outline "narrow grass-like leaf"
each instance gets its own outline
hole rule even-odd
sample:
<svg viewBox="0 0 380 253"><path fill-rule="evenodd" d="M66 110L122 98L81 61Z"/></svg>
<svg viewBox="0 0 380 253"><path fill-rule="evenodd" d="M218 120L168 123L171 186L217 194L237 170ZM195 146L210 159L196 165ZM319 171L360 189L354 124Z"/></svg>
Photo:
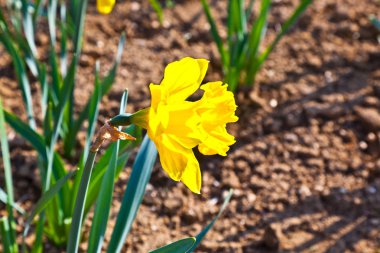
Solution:
<svg viewBox="0 0 380 253"><path fill-rule="evenodd" d="M79 6L80 0L72 0L70 1L69 2L69 8L70 16L72 20L72 23L77 23L77 19L76 21L78 15L77 14L78 10L79 12Z"/></svg>
<svg viewBox="0 0 380 253"><path fill-rule="evenodd" d="M13 228L14 220L13 208L14 204L14 200L13 185L11 165L9 151L7 136L6 132L4 115L3 111L3 107L1 97L0 100L0 130L1 152L3 160L5 181L7 194L7 205L9 228L9 236L12 247L14 252L17 251L17 244L15 249L14 245L16 244L16 233Z"/></svg>
<svg viewBox="0 0 380 253"><path fill-rule="evenodd" d="M78 133L82 126L84 121L89 118L89 114L91 99L90 99L84 108L81 112L71 128L69 130L67 138L65 138L64 143L64 148L65 154L68 154L73 147L75 146L77 133ZM119 65L125 43L125 34L123 33L120 38L114 64L112 68L111 68L106 76L101 82L101 98L108 93L111 88L116 76L117 69Z"/></svg>
<svg viewBox="0 0 380 253"><path fill-rule="evenodd" d="M88 243L88 253L95 253L100 252L104 241L104 235L106 230L110 209L111 209L112 197L114 189L114 180L116 172L117 163L117 159L119 151L120 140L117 140L115 145L113 147L111 159L110 158L108 168L105 173L101 183L99 195L97 199L91 228L90 235ZM123 95L121 101L119 114L125 111L127 104L128 91L126 90ZM119 126L119 131L121 130Z"/></svg>
<svg viewBox="0 0 380 253"><path fill-rule="evenodd" d="M271 3L271 0L262 0L261 5L260 12L258 17L255 21L251 29L247 44L246 54L241 54L239 61L239 66L243 66L243 65L247 66L248 70L246 72L246 76L245 85L251 85L254 81L255 76L250 70L255 67L256 62L260 44L266 32L267 21Z"/></svg>
<svg viewBox="0 0 380 253"><path fill-rule="evenodd" d="M58 63L56 54L53 47L49 51L49 60L51 68L51 73L52 83L51 88L52 86L51 92L53 97L53 101L58 101L61 95L61 89L63 85L63 82L62 77L59 71ZM57 102L54 104L58 104Z"/></svg>
<svg viewBox="0 0 380 253"><path fill-rule="evenodd" d="M255 0L250 0L248 6L246 10L246 14L247 20L248 22L251 17L254 4Z"/></svg>
<svg viewBox="0 0 380 253"><path fill-rule="evenodd" d="M122 33L119 40L117 51L114 64L113 65L113 66L108 73L104 78L102 82L102 96L103 96L108 93L108 92L112 86L113 83L115 79L117 70L120 63L123 51L124 46L126 41L126 37L125 33Z"/></svg>
<svg viewBox="0 0 380 253"><path fill-rule="evenodd" d="M43 243L44 227L45 216L44 212L42 212L36 226L35 233L34 231L35 237L35 241L34 241L32 246L31 253L42 253L43 251ZM25 243L23 242L26 240L23 240L22 249L23 249L23 253L27 252Z"/></svg>
<svg viewBox="0 0 380 253"><path fill-rule="evenodd" d="M75 27L74 31L75 31L73 39L74 51L75 55L79 56L81 51L82 42L83 36L83 31L86 13L87 6L88 0L82 0L80 1L76 1L74 23ZM77 62L79 59L78 57Z"/></svg>
<svg viewBox="0 0 380 253"><path fill-rule="evenodd" d="M78 192L76 196L75 204L73 214L72 223L70 229L68 241L67 248L66 252L77 253L79 244L83 219L84 209L89 182L93 170L94 162L97 152L90 151L88 156L84 167Z"/></svg>
<svg viewBox="0 0 380 253"><path fill-rule="evenodd" d="M160 1L154 0L149 0L150 3L152 7L157 14L159 20L162 25L163 19L163 11L161 6L159 2Z"/></svg>
<svg viewBox="0 0 380 253"><path fill-rule="evenodd" d="M86 203L84 212L85 216L88 213L95 202L100 190L100 187L103 177L107 170L108 166L103 166L104 167L99 167L100 170L97 169L98 165L97 163L94 167L94 172L91 179L90 184L87 195ZM121 171L125 166L130 156L130 152L126 152L121 154L119 153L114 181L116 181ZM113 151L114 147L111 145L107 150ZM108 162L110 158L108 158L107 161L107 165L108 165ZM102 158L105 156L103 154ZM112 151L111 154L112 156Z"/></svg>
<svg viewBox="0 0 380 253"><path fill-rule="evenodd" d="M107 169L109 161L112 155L113 147L117 143L112 143L94 166L94 171L91 178L90 183L89 189L87 195L87 199L84 213L87 214L90 209L95 201L98 195L100 187L101 181ZM118 157L116 170L115 179L116 180L127 162L129 158L131 152L134 147L141 143L141 138L139 138L139 134L141 134L141 129L140 131L133 125L128 127L123 131L137 138L135 141L130 141L128 140L120 142L119 154Z"/></svg>
<svg viewBox="0 0 380 253"><path fill-rule="evenodd" d="M229 62L222 40L220 36L214 19L211 14L210 8L209 7L209 3L208 5L207 0L201 0L202 5L206 15L208 21L211 27L211 32L218 49L219 52L221 56L222 64L224 67L228 66ZM226 71L226 69L223 70Z"/></svg>
<svg viewBox="0 0 380 253"><path fill-rule="evenodd" d="M43 131L45 138L46 145L47 145L51 142L51 138L53 129L53 113L52 104L51 102L47 104L47 108L45 114L43 124Z"/></svg>
<svg viewBox="0 0 380 253"><path fill-rule="evenodd" d="M19 48L23 53L23 54L25 61L34 77L37 77L38 75L38 65L36 57L27 41L24 37L24 35L19 33L15 33L14 36L14 41L17 41L17 45Z"/></svg>
<svg viewBox="0 0 380 253"><path fill-rule="evenodd" d="M286 21L282 26L281 31L276 37L274 41L270 44L260 56L257 62L256 69L259 69L260 67L270 54L283 36L287 33L289 29L293 26L300 16L312 2L314 0L302 0L301 2L292 14Z"/></svg>
<svg viewBox="0 0 380 253"><path fill-rule="evenodd" d="M74 86L75 77L76 71L80 56L81 52L83 37L83 32L87 6L88 0L83 0L79 1L75 1L75 15L73 18L74 22L73 23L74 27L73 42L73 58L70 65L69 70L65 79L67 81ZM69 90L68 98L70 102L67 104L65 100L65 119L62 127L65 131L63 134L65 135L67 131L73 127L74 121L74 108L75 104L74 97L74 88ZM64 138L72 138L72 136L64 136ZM65 148L65 155L67 151Z"/></svg>
<svg viewBox="0 0 380 253"><path fill-rule="evenodd" d="M72 194L71 189L69 186L68 182L62 186L61 190L62 194L59 195L65 218L71 214L71 210ZM55 151L53 165L54 169L53 172L55 180L57 181L61 178L65 176L66 172L61 156L57 153Z"/></svg>
<svg viewBox="0 0 380 253"><path fill-rule="evenodd" d="M83 155L84 158L87 157L88 153L91 143L92 138L94 134L98 117L99 111L99 106L101 99L101 91L102 89L101 84L99 80L99 62L96 63L95 76L95 87L94 92L91 97L90 100L88 115L88 125L85 145Z"/></svg>
<svg viewBox="0 0 380 253"><path fill-rule="evenodd" d="M64 177L57 181L55 185L52 186L49 190L44 193L36 204L26 221L24 227L23 236L24 240L27 234L31 223L36 215L42 212L49 203L56 195L64 185L69 178L75 174L76 170L75 170L68 172Z"/></svg>
<svg viewBox="0 0 380 253"><path fill-rule="evenodd" d="M29 4L27 0L21 0L22 5L21 10L22 8L22 20L25 36L34 57L38 56L37 55L37 49L34 40L34 32L35 34L34 27L32 14L29 10Z"/></svg>
<svg viewBox="0 0 380 253"><path fill-rule="evenodd" d="M48 101L48 86L47 77L46 66L45 64L41 64L39 67L38 76L41 88L41 102L40 100L41 108L41 113L43 119L44 117L46 112Z"/></svg>
<svg viewBox="0 0 380 253"><path fill-rule="evenodd" d="M76 59L79 55L74 55L74 58L70 67L68 76L65 78L64 85L61 92L59 97L60 97L57 109L54 116L55 116L54 125L51 137L49 148L47 154L47 160L46 179L44 183L44 189L45 191L50 188L51 177L53 166L54 152L54 148L59 136L59 131L61 130L61 126L63 118L63 112L68 100L71 93L74 87L74 79L75 65Z"/></svg>
<svg viewBox="0 0 380 253"><path fill-rule="evenodd" d="M6 111L4 111L4 113L5 119L10 126L26 140L31 144L44 159L47 157L45 143L43 137L36 132L29 126L23 122L17 117L13 114Z"/></svg>
<svg viewBox="0 0 380 253"><path fill-rule="evenodd" d="M164 246L152 251L149 251L149 253L185 253L189 251L192 247L196 241L196 238L194 237L188 237L190 238L185 238L172 243Z"/></svg>
<svg viewBox="0 0 380 253"><path fill-rule="evenodd" d="M0 201L4 203L5 204L7 204L7 199L8 197L6 193L3 189L0 188ZM21 214L23 215L25 214L25 210L16 203L13 203L13 206L11 206Z"/></svg>
<svg viewBox="0 0 380 253"><path fill-rule="evenodd" d="M4 173L6 186L7 196L8 194L8 199L7 203L11 205L13 205L14 200L12 175L11 166L7 136L6 132L4 115L2 101L0 97L0 132L1 150L4 167ZM10 213L11 209L7 211Z"/></svg>
<svg viewBox="0 0 380 253"><path fill-rule="evenodd" d="M0 22L0 40L3 44L6 49L11 56L20 88L21 89L23 98L27 113L29 123L32 128L35 128L35 122L33 112L32 98L29 81L27 75L25 65L23 60L10 38L11 37L6 31L6 26L4 22Z"/></svg>
<svg viewBox="0 0 380 253"><path fill-rule="evenodd" d="M67 16L66 9L66 5L64 1L63 0L60 4L60 29L61 35L60 42L61 48L60 57L60 61L61 73L63 77L63 79L66 75L67 71L67 25L66 14Z"/></svg>
<svg viewBox="0 0 380 253"><path fill-rule="evenodd" d="M48 24L50 36L50 42L53 48L55 47L56 41L56 28L55 24L56 20L57 4L57 0L48 0L47 13L48 20Z"/></svg>
<svg viewBox="0 0 380 253"><path fill-rule="evenodd" d="M194 251L195 249L201 242L208 232L212 227L218 218L220 217L224 210L227 206L233 194L233 190L231 189L228 194L225 198L224 202L219 212L215 218L196 236L196 241L190 250L186 252L190 252L189 253Z"/></svg>
<svg viewBox="0 0 380 253"><path fill-rule="evenodd" d="M107 252L110 253L116 253L120 252L133 223L145 192L146 186L150 178L153 166L157 156L157 151L155 145L146 135L139 151L137 155L127 187L123 197L122 203L111 238Z"/></svg>
<svg viewBox="0 0 380 253"><path fill-rule="evenodd" d="M95 253L100 252L103 244L105 231L107 226L107 223L111 206L112 200L112 196L114 188L114 180L117 162L117 157L119 145L116 143L112 150L112 156L109 162L109 166L104 175L100 188L99 194L97 199L91 228L90 235L88 242L88 253Z"/></svg>
<svg viewBox="0 0 380 253"><path fill-rule="evenodd" d="M45 1L41 0L36 0L34 4L35 8L34 7L33 18L33 24L35 28L36 26L37 18L41 15L43 7L43 2Z"/></svg>
<svg viewBox="0 0 380 253"><path fill-rule="evenodd" d="M0 220L0 231L1 239L3 246L4 253L14 253L13 251L12 242L10 236L10 231L9 222L7 217L2 217Z"/></svg>
<svg viewBox="0 0 380 253"><path fill-rule="evenodd" d="M74 179L73 193L77 193L80 183L81 176L83 172L83 162L87 157L94 131L95 130L99 103L101 99L102 93L102 87L99 80L99 62L96 62L95 73L95 87L94 94L92 95L75 123L73 128L69 129L68 135L64 143L64 149L66 154L69 155L74 147L75 145L76 139L75 137L79 131L82 124L85 119L88 118L89 124L87 131L86 141L83 154L79 163L79 176ZM87 203L93 204L94 199L90 198ZM91 179L90 184L90 193L91 191ZM84 213L86 215L86 207ZM98 170L95 170L95 174Z"/></svg>

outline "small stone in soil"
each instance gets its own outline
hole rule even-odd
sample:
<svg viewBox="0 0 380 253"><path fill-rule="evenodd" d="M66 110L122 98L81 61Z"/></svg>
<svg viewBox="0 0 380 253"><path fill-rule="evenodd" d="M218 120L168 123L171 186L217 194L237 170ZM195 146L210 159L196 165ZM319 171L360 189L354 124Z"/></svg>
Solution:
<svg viewBox="0 0 380 253"><path fill-rule="evenodd" d="M272 250L277 250L280 248L281 240L281 239L283 236L282 232L280 227L273 224L269 224L265 229L264 234L261 241L264 246Z"/></svg>

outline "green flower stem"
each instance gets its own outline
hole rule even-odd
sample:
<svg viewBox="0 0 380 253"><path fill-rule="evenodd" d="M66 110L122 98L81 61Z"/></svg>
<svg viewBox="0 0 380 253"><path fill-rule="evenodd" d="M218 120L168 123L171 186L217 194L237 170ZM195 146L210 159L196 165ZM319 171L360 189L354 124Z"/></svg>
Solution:
<svg viewBox="0 0 380 253"><path fill-rule="evenodd" d="M91 150L88 155L86 163L83 172L78 192L76 199L74 208L72 224L70 230L69 238L67 248L67 252L74 253L78 252L78 248L80 240L81 229L83 220L84 208L86 200L88 187L92 172L96 155L99 150Z"/></svg>

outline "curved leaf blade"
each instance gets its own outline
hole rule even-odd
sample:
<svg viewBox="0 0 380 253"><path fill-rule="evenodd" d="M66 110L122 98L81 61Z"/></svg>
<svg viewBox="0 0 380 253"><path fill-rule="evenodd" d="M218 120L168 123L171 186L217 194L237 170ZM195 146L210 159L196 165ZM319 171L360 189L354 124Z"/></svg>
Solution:
<svg viewBox="0 0 380 253"><path fill-rule="evenodd" d="M230 190L224 201L224 202L219 212L215 218L196 236L196 241L192 247L188 252L190 253L194 251L195 249L200 243L212 227L216 221L221 215L227 206L233 194L233 190L231 188Z"/></svg>
<svg viewBox="0 0 380 253"><path fill-rule="evenodd" d="M149 251L149 253L184 253L188 252L196 242L196 238L194 237L188 237L190 238L185 238L172 243L164 246L152 251Z"/></svg>
<svg viewBox="0 0 380 253"><path fill-rule="evenodd" d="M23 235L23 238L25 238L28 232L31 223L36 215L42 212L45 208L55 196L64 185L69 178L73 176L76 172L78 170L74 170L69 172L54 185L47 191L43 194L28 217L25 223Z"/></svg>
<svg viewBox="0 0 380 253"><path fill-rule="evenodd" d="M154 143L146 135L140 149L133 166L131 175L123 198L122 203L111 238L107 252L110 253L115 253L120 252L134 220L137 214L138 209L142 201L143 195L151 174L153 166L157 156L157 151Z"/></svg>

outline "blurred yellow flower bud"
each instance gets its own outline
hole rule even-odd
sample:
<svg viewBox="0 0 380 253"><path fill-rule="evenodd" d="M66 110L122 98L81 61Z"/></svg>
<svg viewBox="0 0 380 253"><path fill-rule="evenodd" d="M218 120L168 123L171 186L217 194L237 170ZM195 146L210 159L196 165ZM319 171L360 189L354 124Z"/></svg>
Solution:
<svg viewBox="0 0 380 253"><path fill-rule="evenodd" d="M97 0L97 8L99 13L104 14L109 14L112 10L115 4L115 0Z"/></svg>

